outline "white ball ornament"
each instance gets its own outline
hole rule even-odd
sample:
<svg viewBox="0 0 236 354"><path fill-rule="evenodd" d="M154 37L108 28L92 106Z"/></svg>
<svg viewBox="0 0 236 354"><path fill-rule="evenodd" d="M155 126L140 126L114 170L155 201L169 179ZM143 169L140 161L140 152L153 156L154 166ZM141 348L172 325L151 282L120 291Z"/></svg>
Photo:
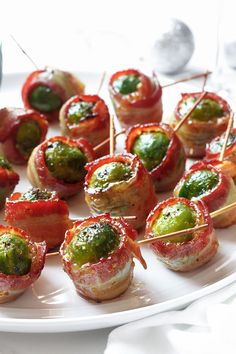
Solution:
<svg viewBox="0 0 236 354"><path fill-rule="evenodd" d="M178 72L182 70L191 58L194 51L194 38L192 33L189 27L183 22L177 19L173 18L164 22L158 32L156 38L153 43L151 47L151 63L154 69L158 72L165 74L173 74Z"/></svg>

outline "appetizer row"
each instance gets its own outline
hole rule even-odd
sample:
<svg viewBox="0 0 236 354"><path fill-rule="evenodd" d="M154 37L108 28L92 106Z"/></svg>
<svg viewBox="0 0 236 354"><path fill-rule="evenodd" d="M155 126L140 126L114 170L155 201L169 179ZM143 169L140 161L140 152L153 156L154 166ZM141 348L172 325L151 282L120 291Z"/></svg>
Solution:
<svg viewBox="0 0 236 354"><path fill-rule="evenodd" d="M111 299L120 295L128 288L133 276L134 263L133 258L135 257L140 261L144 268L147 268L146 263L141 254L140 247L141 242L136 242L137 232L120 217L115 218L108 214L103 214L96 217L89 217L67 225L68 229L60 249L61 260L65 271L71 278L79 294L88 299L99 301ZM149 241L154 252L161 261L169 268L176 271L187 271L195 269L211 260L218 250L218 243L213 226L212 219L206 206L202 201L193 202L183 198L171 198L156 205L147 218L145 237ZM35 242L21 229L11 226L0 226L0 302L6 302L15 298L28 288L39 276L44 266L46 253L46 241ZM184 235L178 236L171 236L175 231L184 230ZM31 200L31 203L35 203L40 207L37 201ZM30 197L24 196L30 199L34 193L30 192Z"/></svg>
<svg viewBox="0 0 236 354"><path fill-rule="evenodd" d="M20 110L11 108L0 111L0 140L3 144L5 153L10 162L20 164L25 163L34 147L44 140L47 132L47 125L45 121L59 118L62 134L71 138L87 138L93 147L109 137L109 113L107 105L98 95L84 95L84 85L77 78L68 72L48 68L31 73L24 84L22 90L22 96L25 108ZM130 69L117 72L109 80L109 92L117 117L125 130L137 124L158 123L162 120L162 88L158 81L156 76L150 77L134 69ZM231 109L224 99L214 93L209 92L201 101L177 133L183 145L187 156L198 157L204 157L206 144L226 130ZM182 95L170 120L170 124L174 129L182 119L201 96L201 91ZM99 150L99 156L105 155L108 151L108 145L104 145L103 150ZM3 129L7 125L9 129Z"/></svg>
<svg viewBox="0 0 236 354"><path fill-rule="evenodd" d="M184 174L185 158L183 147L173 130L167 125L148 124L132 128L126 142L127 148L130 153L110 155L94 160L94 154L91 145L84 139L75 140L59 136L46 140L35 148L32 153L28 165L28 176L33 186L41 189L45 188L51 192L56 191L60 197L66 198L75 194L85 185L85 199L92 213L99 214L108 212L114 215L136 215L137 219L133 223L134 228L138 228L144 225L147 215L157 201L155 191L171 190L175 186L174 195L191 199L196 198L205 200L210 211L215 210L224 205L231 203L236 197L234 180L235 174L235 167L232 155L227 151L232 151L234 142L233 131L228 140L228 146L225 151L226 161L206 160L195 164ZM6 197L11 194L20 177L13 172L8 162L2 158L1 168L2 178L2 206ZM228 222L218 223L218 227L225 227L235 222L233 217ZM215 146L215 140L211 145ZM139 135L134 139L135 134Z"/></svg>

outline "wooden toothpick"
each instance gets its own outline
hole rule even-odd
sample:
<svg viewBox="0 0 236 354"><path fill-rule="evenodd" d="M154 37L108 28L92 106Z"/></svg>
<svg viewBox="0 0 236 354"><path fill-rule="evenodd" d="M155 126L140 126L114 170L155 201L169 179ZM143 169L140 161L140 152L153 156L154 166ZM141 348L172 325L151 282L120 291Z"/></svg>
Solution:
<svg viewBox="0 0 236 354"><path fill-rule="evenodd" d="M206 71L206 72L185 77L186 78L179 79L173 82L162 86L162 88L166 88L177 84L180 83L188 81L199 78L203 77L207 78L206 77L212 73L211 71Z"/></svg>
<svg viewBox="0 0 236 354"><path fill-rule="evenodd" d="M97 94L98 96L100 92L104 82L106 76L106 72L105 70L102 74L99 84L97 92Z"/></svg>
<svg viewBox="0 0 236 354"><path fill-rule="evenodd" d="M18 47L22 52L28 59L33 65L37 71L38 69L39 71L39 68L35 62L29 55L22 47L12 34L10 34L11 37Z"/></svg>
<svg viewBox="0 0 236 354"><path fill-rule="evenodd" d="M209 224L203 224L195 227L182 230L159 236L138 241L139 246L145 245L157 241L167 240L174 237L181 236L186 234L195 232L203 229L209 226L207 225Z"/></svg>
<svg viewBox="0 0 236 354"><path fill-rule="evenodd" d="M114 119L113 115L110 115L110 155L114 155L114 136L115 132L114 123Z"/></svg>
<svg viewBox="0 0 236 354"><path fill-rule="evenodd" d="M177 132L180 128L190 116L196 108L200 102L204 99L208 92L206 91L204 91L197 100L189 111L181 120L176 126L174 129L175 132Z"/></svg>
<svg viewBox="0 0 236 354"><path fill-rule="evenodd" d="M204 78L202 86L202 92L205 91L205 88L209 73L209 71L206 71L204 75L203 76Z"/></svg>
<svg viewBox="0 0 236 354"><path fill-rule="evenodd" d="M222 214L235 208L236 206L236 202L232 203L226 206L215 211L211 213L210 214L211 217L214 218Z"/></svg>
<svg viewBox="0 0 236 354"><path fill-rule="evenodd" d="M230 116L228 123L227 129L225 134L224 141L221 151L220 155L219 160L221 163L224 159L225 152L227 145L228 139L233 125L234 119L234 113L232 112L231 111Z"/></svg>
<svg viewBox="0 0 236 354"><path fill-rule="evenodd" d="M94 151L100 150L99 149L110 141L110 137L106 139L99 144L95 147L94 146ZM126 132L124 128L123 130L115 134L114 137L115 138L123 134L126 134L124 133Z"/></svg>
<svg viewBox="0 0 236 354"><path fill-rule="evenodd" d="M170 233L168 234L142 240L137 242L138 246L142 246L156 241L167 240L171 238L202 230L208 227L208 224L203 224L195 227ZM236 202L235 202L226 206L211 213L210 214L211 218L214 218L222 214L235 208L236 208ZM46 257L50 257L54 256L59 255L59 252L51 252L53 253L48 253L47 252ZM122 218L130 220L135 220L137 216L122 216ZM116 218L121 218L119 217L113 217ZM72 219L72 221L76 221L74 220Z"/></svg>
<svg viewBox="0 0 236 354"><path fill-rule="evenodd" d="M49 257L50 257L59 255L59 251L55 251L57 252L51 252L50 254L50 252L46 254L47 259Z"/></svg>

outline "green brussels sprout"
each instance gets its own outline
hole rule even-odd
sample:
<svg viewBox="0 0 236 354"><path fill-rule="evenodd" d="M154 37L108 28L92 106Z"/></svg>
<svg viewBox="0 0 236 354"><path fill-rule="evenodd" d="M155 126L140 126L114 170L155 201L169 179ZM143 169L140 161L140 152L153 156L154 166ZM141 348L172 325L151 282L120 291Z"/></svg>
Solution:
<svg viewBox="0 0 236 354"><path fill-rule="evenodd" d="M49 143L45 151L45 159L46 165L49 170L54 177L65 182L70 183L74 183L79 182L83 180L86 174L85 166L88 161L84 153L77 147L71 146L63 142L59 141L53 141L55 142Z"/></svg>
<svg viewBox="0 0 236 354"><path fill-rule="evenodd" d="M156 132L147 132L143 133L136 138L133 145L132 149L132 153L137 155L143 163L147 170L150 171L161 163L166 154L170 141L168 137L164 133L160 132Z"/></svg>
<svg viewBox="0 0 236 354"><path fill-rule="evenodd" d="M66 249L66 254L68 259L74 264L81 266L87 263L95 263L99 261L103 257L107 257L109 253L116 249L120 243L120 236L116 230L110 225L104 222L94 222L80 231L79 233L76 233L72 240L69 244Z"/></svg>
<svg viewBox="0 0 236 354"><path fill-rule="evenodd" d="M33 120L28 120L23 122L22 122L19 127L16 134L16 146L17 148L24 156L29 157L32 151L36 146L40 144L41 138L41 129L38 123Z"/></svg>
<svg viewBox="0 0 236 354"><path fill-rule="evenodd" d="M132 176L132 171L130 165L120 162L112 162L103 165L96 170L92 176L90 182L90 187L96 188L103 189L107 188L110 184L117 182L129 180Z"/></svg>
<svg viewBox="0 0 236 354"><path fill-rule="evenodd" d="M170 205L164 208L161 212L158 217L153 224L152 229L153 234L158 237L159 236L178 231L194 227L196 223L195 218L195 213L192 208L181 202L177 202L176 204ZM180 236L174 238L164 242L172 242L176 243L181 242L185 242L191 240L193 236L192 234L188 234Z"/></svg>
<svg viewBox="0 0 236 354"><path fill-rule="evenodd" d="M42 112L46 113L54 111L59 110L63 103L59 95L56 93L50 88L46 86L41 85L34 88L29 92L29 97L28 97L31 107Z"/></svg>
<svg viewBox="0 0 236 354"><path fill-rule="evenodd" d="M204 121L206 122L210 120L222 117L224 113L219 103L214 100L209 98L205 98L200 102L190 116L190 118L195 120ZM181 116L182 116L186 115L198 99L195 97L189 97L184 101L180 107L179 112Z"/></svg>
<svg viewBox="0 0 236 354"><path fill-rule="evenodd" d="M201 196L210 191L218 184L219 180L218 174L215 172L209 169L204 169L206 170L201 170L193 172L185 181L179 191L179 197L183 197L191 200L192 198L196 197L196 198Z"/></svg>
<svg viewBox="0 0 236 354"><path fill-rule="evenodd" d="M113 87L119 94L123 95L127 95L135 92L138 90L138 86L140 83L140 77L137 75L132 74L128 75L123 75L116 79L113 83Z"/></svg>
<svg viewBox="0 0 236 354"><path fill-rule="evenodd" d="M16 235L6 233L0 236L0 272L7 275L23 275L27 274L30 270L31 264L31 259L28 246L26 240Z"/></svg>

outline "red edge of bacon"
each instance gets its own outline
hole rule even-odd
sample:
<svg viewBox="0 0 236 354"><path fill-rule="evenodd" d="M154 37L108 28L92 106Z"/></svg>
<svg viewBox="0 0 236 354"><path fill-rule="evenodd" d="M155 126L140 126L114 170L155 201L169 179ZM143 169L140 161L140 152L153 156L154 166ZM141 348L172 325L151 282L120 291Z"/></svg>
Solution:
<svg viewBox="0 0 236 354"><path fill-rule="evenodd" d="M11 194L15 187L18 183L20 178L18 174L14 171L3 167L0 167L0 192L2 196L0 199L0 208L3 207L3 206L5 202L5 198L9 196Z"/></svg>
<svg viewBox="0 0 236 354"><path fill-rule="evenodd" d="M137 70L133 69L127 69L129 70L120 71L113 74L109 82L109 91L112 102L118 118L123 128L127 129L135 124L141 124L149 122L157 122L161 121L163 112L162 105L162 89L155 75L151 78L150 78ZM119 94L113 87L113 82L121 76L131 74L138 75L140 79L141 83L138 87L137 91L133 93L125 95Z"/></svg>
<svg viewBox="0 0 236 354"><path fill-rule="evenodd" d="M170 141L167 152L160 164L149 172L151 175L155 184L156 191L167 191L173 189L176 184L182 176L184 172L186 159L185 153L182 144L173 129L167 124L163 123L158 124L152 123L140 125L138 124L130 128L127 134L126 143L126 151L131 154L132 148L136 138L140 135L145 132L149 132L158 131L163 132L168 137ZM178 172L178 166L180 158L182 158L183 162L181 167Z"/></svg>
<svg viewBox="0 0 236 354"><path fill-rule="evenodd" d="M220 155L220 152L212 152L211 149L211 144L219 140L224 139L225 134L224 133L220 136L218 136L211 141L211 142L206 145L206 154L205 159L208 160L215 160L219 159ZM226 147L224 155L224 158L227 159L231 160L231 156L229 155L235 155L236 153L236 140L235 142L231 144L232 145ZM232 129L232 134L236 135L236 128ZM233 162L235 161L236 163L236 156L233 156L232 158Z"/></svg>
<svg viewBox="0 0 236 354"><path fill-rule="evenodd" d="M96 95L76 95L65 102L62 108L63 113L64 117L64 120L66 127L71 135L71 137L80 137L82 132L82 134L88 134L91 131L97 131L97 129L104 128L104 124L108 124L109 128L109 118L110 117L109 113L108 108L103 99ZM72 104L79 102L86 102L95 104L92 110L94 115L85 119L81 121L77 124L70 124L68 117L68 111ZM108 136L109 134L109 129L108 127ZM86 137L85 135L82 137Z"/></svg>
<svg viewBox="0 0 236 354"><path fill-rule="evenodd" d="M7 275L0 272L0 302L5 302L9 301L13 299L19 295L28 288L31 284L35 282L40 275L45 263L45 257L47 249L45 242L39 243L34 243L23 230L15 227L7 226L0 225L0 238L3 233L8 233L16 235L26 240L29 247L32 260L30 271L24 275ZM18 294L14 294L15 290Z"/></svg>
<svg viewBox="0 0 236 354"><path fill-rule="evenodd" d="M93 147L97 146L100 143L109 137L110 114L107 106L104 100L97 95L77 95L72 97L64 103L60 111L60 123L63 134L75 138L83 137L89 140ZM71 105L78 102L84 102L93 103L94 105L92 109L93 116L87 118L81 121L76 124L70 124L68 117L68 112ZM109 153L109 143L108 143L97 152L97 156L101 156L105 154Z"/></svg>
<svg viewBox="0 0 236 354"><path fill-rule="evenodd" d="M151 247L155 253L163 259L167 258L173 261L176 259L194 256L198 254L208 245L209 241L209 236L214 232L212 220L210 216L209 212L205 204L201 201L191 201L184 198L170 198L158 204L154 209L148 216L145 234L145 238L151 238L155 237L152 231L153 224L163 209L170 205L173 205L179 202L183 203L188 206L196 212L196 226L199 225L206 224L209 226L202 230L195 231L192 239L188 241L175 243L173 242L165 242L161 240L154 241L151 245ZM218 245L217 239L214 241L212 252L212 256L214 255L217 249ZM183 271L193 269L198 266L197 261L194 267L192 264L190 269L182 269ZM211 256L211 250L210 253ZM199 264L200 265L204 263Z"/></svg>
<svg viewBox="0 0 236 354"><path fill-rule="evenodd" d="M0 142L2 142L2 146L4 154L11 163L19 164L23 164L27 162L28 158L21 154L21 152L17 149L16 144L16 137L17 131L21 123L23 123L29 119L35 121L38 125L41 131L41 135L40 142L43 142L46 136L48 129L48 123L45 115L41 114L35 110L20 108L4 108L0 110Z"/></svg>
<svg viewBox="0 0 236 354"><path fill-rule="evenodd" d="M220 105L224 113L222 117L218 118L213 121L203 122L205 121L194 120L188 119L186 123L180 128L178 133L184 145L186 152L187 156L197 157L199 158L205 156L205 151L206 145L210 140L224 132L226 130L231 110L229 104L221 97L212 92L208 92L206 97L215 101ZM175 119L177 124L183 117L179 114L180 107L185 100L191 97L199 98L201 92L195 92L193 93L183 93L181 99L178 103L175 109L174 114Z"/></svg>
<svg viewBox="0 0 236 354"><path fill-rule="evenodd" d="M231 111L231 109L229 105L226 100L223 99L223 98L212 92L208 92L205 98L208 99L210 99L218 103L221 107L224 112L225 115L229 115ZM182 119L183 118L179 113L180 106L190 97L199 98L199 97L201 94L201 92L194 92L192 93L183 93L181 94L182 98L181 99L178 103L176 107L174 112L175 116L178 121ZM205 123L206 125L206 122L201 122L197 121L196 124L201 123Z"/></svg>
<svg viewBox="0 0 236 354"><path fill-rule="evenodd" d="M108 281L124 268L128 261L134 256L139 260L146 270L146 263L142 256L139 248L136 244L135 241L137 237L137 233L130 225L125 222L123 218L113 218L108 214L101 214L103 215L88 217L74 222L72 228L66 232L65 239L60 249L60 253L65 271L68 274L75 284L77 291L86 297L90 297L90 294L86 292L83 287L79 286L82 281L82 285L86 285L93 288L93 279L99 278L102 283ZM68 245L72 240L76 230L76 233L95 222L104 222L109 224L117 231L120 236L120 244L116 249L109 253L107 257L102 257L97 263L87 263L79 267L73 266L70 261L66 259L65 253Z"/></svg>
<svg viewBox="0 0 236 354"><path fill-rule="evenodd" d="M29 101L29 93L34 89L41 85L49 88L59 96L62 102L65 102L68 98L65 90L62 85L59 84L53 80L53 76L51 72L50 68L46 68L42 70L37 70L31 73L27 78L23 85L21 95L22 93L22 99L25 107L28 108L32 108L32 107ZM74 88L83 93L83 86L81 82L81 88L75 80L74 76L68 72L63 71L64 75L68 78L66 79L71 82ZM59 109L51 112L46 112L44 113L48 120L51 121L58 119Z"/></svg>
<svg viewBox="0 0 236 354"><path fill-rule="evenodd" d="M75 194L80 190L84 183L84 181L73 183L67 183L52 176L46 165L45 160L45 151L48 145L56 141L60 141L71 146L79 148L84 153L88 160L88 161L92 161L95 157L94 151L91 145L87 140L83 138L77 139L72 139L61 136L56 136L46 140L35 148L32 153L28 163L28 168L27 173L32 184L37 187L45 188L51 191L56 191L60 197L67 197L71 196ZM35 183L35 179L39 180L41 185L39 187L38 183ZM37 175L35 178L35 174Z"/></svg>
<svg viewBox="0 0 236 354"><path fill-rule="evenodd" d="M59 245L63 242L66 230L71 226L71 222L69 219L69 211L67 203L59 199L57 192L52 192L51 197L45 200L36 200L32 201L24 200L20 200L22 193L16 192L11 195L6 201L5 210L5 221L10 225L19 227L22 229L36 242L46 241L48 249L53 248Z"/></svg>
<svg viewBox="0 0 236 354"><path fill-rule="evenodd" d="M216 173L218 175L219 181L215 187L208 193L201 195L201 200L205 203L208 208L210 212L214 211L222 207L228 196L230 187L230 182L229 177L222 173L219 169L215 167L213 163L205 161L199 161L192 165L188 171L184 175L175 188L174 193L178 193L178 191L182 186L185 181L196 171L199 171L209 169Z"/></svg>
<svg viewBox="0 0 236 354"><path fill-rule="evenodd" d="M128 107L139 108L143 108L148 107L153 105L161 98L162 94L162 89L158 82L154 82L154 88L153 83L151 79L147 76L143 74L139 71L134 69L128 69L126 70L120 71L113 74L110 79L109 86L111 94L118 100L123 102L121 103ZM142 97L134 101L132 101L125 99L118 93L113 89L113 82L121 76L125 75L136 75L140 78L142 86L140 94ZM126 97L131 95L125 95Z"/></svg>
<svg viewBox="0 0 236 354"><path fill-rule="evenodd" d="M148 172L143 165L136 155L133 155L129 153L125 153L127 154L108 155L94 161L86 165L86 168L88 172L85 178L85 194L89 195L91 198L99 196L101 193L101 199L102 197L103 191L106 192L112 193L112 187L104 188L102 192L94 188L89 186L90 179L96 170L100 167L106 164L113 162L120 162L129 164L134 174L126 183L130 183L132 186L136 185L136 189L141 193L143 193L143 197L144 198L140 197L142 205L139 206L135 213L131 209L130 212L126 212L126 215L134 215L138 218L133 221L129 221L136 229L142 226L136 226L138 222L138 224L144 224L149 211L153 208L157 201L152 180ZM143 183L144 183L147 177L148 188L143 191L144 187ZM128 189L126 197L128 201ZM134 207L138 207L135 204Z"/></svg>

